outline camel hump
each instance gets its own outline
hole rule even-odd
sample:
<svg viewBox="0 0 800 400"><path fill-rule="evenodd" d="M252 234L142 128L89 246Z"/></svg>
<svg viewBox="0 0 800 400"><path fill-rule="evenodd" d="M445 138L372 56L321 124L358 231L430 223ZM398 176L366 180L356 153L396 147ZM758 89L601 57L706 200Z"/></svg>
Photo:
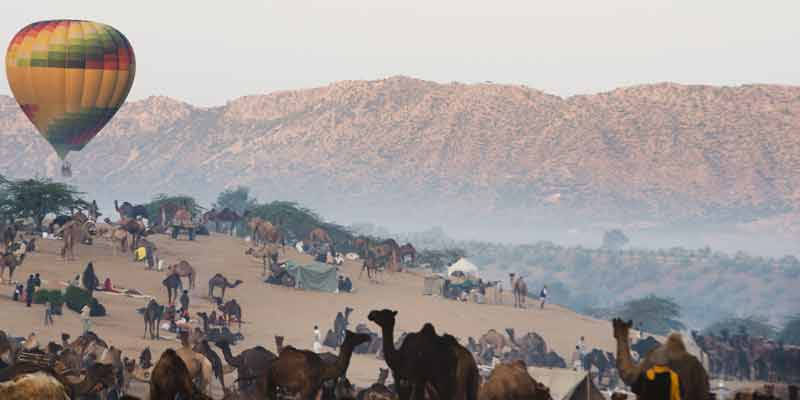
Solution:
<svg viewBox="0 0 800 400"><path fill-rule="evenodd" d="M686 347L684 343L683 338L681 334L677 332L672 332L668 337L666 343L667 348L671 350L671 351L675 351L686 352Z"/></svg>
<svg viewBox="0 0 800 400"><path fill-rule="evenodd" d="M436 332L434 327L431 323L427 323L425 324L424 324L420 332L420 333L428 335L436 335Z"/></svg>

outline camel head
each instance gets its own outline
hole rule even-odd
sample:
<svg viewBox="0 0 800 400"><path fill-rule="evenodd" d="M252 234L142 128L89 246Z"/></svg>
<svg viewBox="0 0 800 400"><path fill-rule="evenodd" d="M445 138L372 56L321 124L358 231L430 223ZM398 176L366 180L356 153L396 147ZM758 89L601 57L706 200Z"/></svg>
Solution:
<svg viewBox="0 0 800 400"><path fill-rule="evenodd" d="M350 348L354 348L362 344L370 341L371 337L367 334L355 333L346 329L345 338L342 347L346 347L350 346Z"/></svg>
<svg viewBox="0 0 800 400"><path fill-rule="evenodd" d="M630 320L626 322L618 318L612 319L613 328L613 332L615 339L620 340L625 340L625 341L629 340L629 335L630 329L633 325L633 322Z"/></svg>
<svg viewBox="0 0 800 400"><path fill-rule="evenodd" d="M392 310L386 309L381 310L375 310L371 311L368 315L368 320L369 320L382 327L386 327L393 328L395 324L397 312Z"/></svg>

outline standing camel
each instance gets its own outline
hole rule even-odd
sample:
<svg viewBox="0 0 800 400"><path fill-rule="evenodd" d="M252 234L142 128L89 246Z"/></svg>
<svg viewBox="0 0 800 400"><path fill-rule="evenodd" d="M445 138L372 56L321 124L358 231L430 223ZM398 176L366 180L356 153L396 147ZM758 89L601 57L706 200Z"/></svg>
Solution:
<svg viewBox="0 0 800 400"><path fill-rule="evenodd" d="M160 324L164 310L164 306L160 305L152 298L148 303L144 311L144 321L145 327L144 336L145 340L149 329L151 341L159 338Z"/></svg>
<svg viewBox="0 0 800 400"><path fill-rule="evenodd" d="M129 236L128 231L123 228L115 228L111 233L111 238L113 250L115 257L118 249L123 253L127 251Z"/></svg>
<svg viewBox="0 0 800 400"><path fill-rule="evenodd" d="M75 243L82 243L88 235L83 225L78 220L74 219L67 222L57 230L56 234L61 234L63 238L63 246L61 250L61 255L62 259L71 261L75 260L74 251Z"/></svg>
<svg viewBox="0 0 800 400"><path fill-rule="evenodd" d="M222 313L225 320L230 327L231 317L237 318L239 330L241 330L242 318L242 311L240 306L236 300L230 300L219 307L219 309Z"/></svg>
<svg viewBox="0 0 800 400"><path fill-rule="evenodd" d="M170 265L168 268L168 272L176 275L180 278L184 277L188 277L189 283L189 289L193 289L195 286L195 281L196 273L194 268L187 261L183 260L176 264Z"/></svg>
<svg viewBox="0 0 800 400"><path fill-rule="evenodd" d="M221 288L221 292L220 301L224 301L224 299L226 288L234 288L244 282L237 279L234 283L230 283L226 277L219 273L217 273L209 280L208 287L208 298L213 299L214 288L219 287Z"/></svg>
<svg viewBox="0 0 800 400"><path fill-rule="evenodd" d="M9 268L9 277L8 284L12 283L13 274L16 268L20 266L24 260L26 252L26 246L23 242L18 244L14 243L8 248L4 254L0 254L0 282L2 282L2 277L6 268Z"/></svg>
<svg viewBox="0 0 800 400"><path fill-rule="evenodd" d="M182 286L180 277L174 273L170 273L162 282L162 285L167 289L168 293L168 301L170 305L173 304L173 299L178 299L178 289Z"/></svg>
<svg viewBox="0 0 800 400"><path fill-rule="evenodd" d="M510 273L509 275L512 292L514 299L514 308L525 308L525 300L527 296L527 286L524 281L522 276L517 276L513 273Z"/></svg>
<svg viewBox="0 0 800 400"><path fill-rule="evenodd" d="M380 265L376 257L370 255L363 260L361 272L359 274L359 278L360 280L364 272L366 269L369 280L373 282L373 274L375 277L376 282L378 279L378 275L380 271Z"/></svg>

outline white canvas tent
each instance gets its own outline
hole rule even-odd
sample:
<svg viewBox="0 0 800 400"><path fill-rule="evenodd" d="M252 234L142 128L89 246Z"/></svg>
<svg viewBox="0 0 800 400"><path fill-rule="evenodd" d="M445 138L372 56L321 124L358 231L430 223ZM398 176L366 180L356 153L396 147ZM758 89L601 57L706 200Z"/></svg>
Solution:
<svg viewBox="0 0 800 400"><path fill-rule="evenodd" d="M529 374L538 382L546 386L550 389L551 397L556 400L569 399L577 395L586 398L587 389L589 389L589 400L597 400L599 392L593 384L589 383L588 388L586 380L588 373L581 371L576 371L569 369L533 367L528 367ZM601 394L599 398L603 398Z"/></svg>
<svg viewBox="0 0 800 400"><path fill-rule="evenodd" d="M448 276L453 274L454 272L459 271L467 275L479 277L479 271L477 266L465 258L461 258L456 262L449 267L447 271Z"/></svg>

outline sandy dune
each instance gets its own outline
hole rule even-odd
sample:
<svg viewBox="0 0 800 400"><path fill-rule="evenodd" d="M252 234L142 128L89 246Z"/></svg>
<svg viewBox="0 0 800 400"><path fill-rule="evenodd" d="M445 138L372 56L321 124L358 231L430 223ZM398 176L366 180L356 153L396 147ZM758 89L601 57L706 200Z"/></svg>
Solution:
<svg viewBox="0 0 800 400"><path fill-rule="evenodd" d="M542 311L529 302L530 310L514 309L507 293L503 305L483 305L457 302L421 295L423 283L421 277L411 273L386 274L383 284L374 284L358 279L360 265L350 262L342 270L352 278L357 291L351 294L333 294L303 291L269 285L262 282L260 263L244 254L246 243L239 239L221 235L202 237L193 242L157 235L152 238L159 246L161 258L170 263L185 259L198 270L197 286L191 293L191 313L212 310L207 297L207 281L214 273L221 272L231 280L240 279L245 282L237 288L228 290L226 298L235 298L242 304L244 324L242 330L246 340L234 348L234 354L257 343L275 351L274 335L284 335L288 344L302 348L311 348L314 324L319 325L323 334L331 327L336 313L348 306L355 309L351 317L351 330L357 323L366 322L372 331L379 328L365 319L371 309L389 308L399 310L397 331L418 330L424 322L433 322L439 332L449 332L465 341L468 336L477 337L489 329L515 328L519 336L533 330L543 336L549 345L567 360L579 336L585 335L588 346L614 351L611 323L582 316L558 306L549 305ZM31 273L40 272L47 288L64 288L60 283L82 272L88 261L92 260L101 282L109 275L116 286L135 288L146 294L156 296L160 303L166 303L166 290L160 285L165 272L145 271L142 263L133 262L131 253L113 255L110 243L100 240L92 246L81 246L76 249L77 262L63 262L58 255L61 241L42 240L37 253L31 253L14 277L22 281ZM177 346L175 340L143 341L143 321L136 309L145 305L146 300L100 293L98 297L110 315L93 319L94 330L110 343L122 349L126 356L135 357L146 345L154 349L154 358L165 348ZM77 314L65 308L64 316L56 317L55 327L45 328L43 321L43 306L27 307L11 301L12 286L2 285L0 293L0 328L20 337L36 331L41 342L59 341L61 332L80 334L80 322ZM370 385L378 375L378 368L386 365L373 357L355 355L347 375L357 385ZM285 257L297 260L310 260L309 256L296 253L293 249L287 248ZM222 393L217 386L213 393ZM137 392L145 389L139 384Z"/></svg>

